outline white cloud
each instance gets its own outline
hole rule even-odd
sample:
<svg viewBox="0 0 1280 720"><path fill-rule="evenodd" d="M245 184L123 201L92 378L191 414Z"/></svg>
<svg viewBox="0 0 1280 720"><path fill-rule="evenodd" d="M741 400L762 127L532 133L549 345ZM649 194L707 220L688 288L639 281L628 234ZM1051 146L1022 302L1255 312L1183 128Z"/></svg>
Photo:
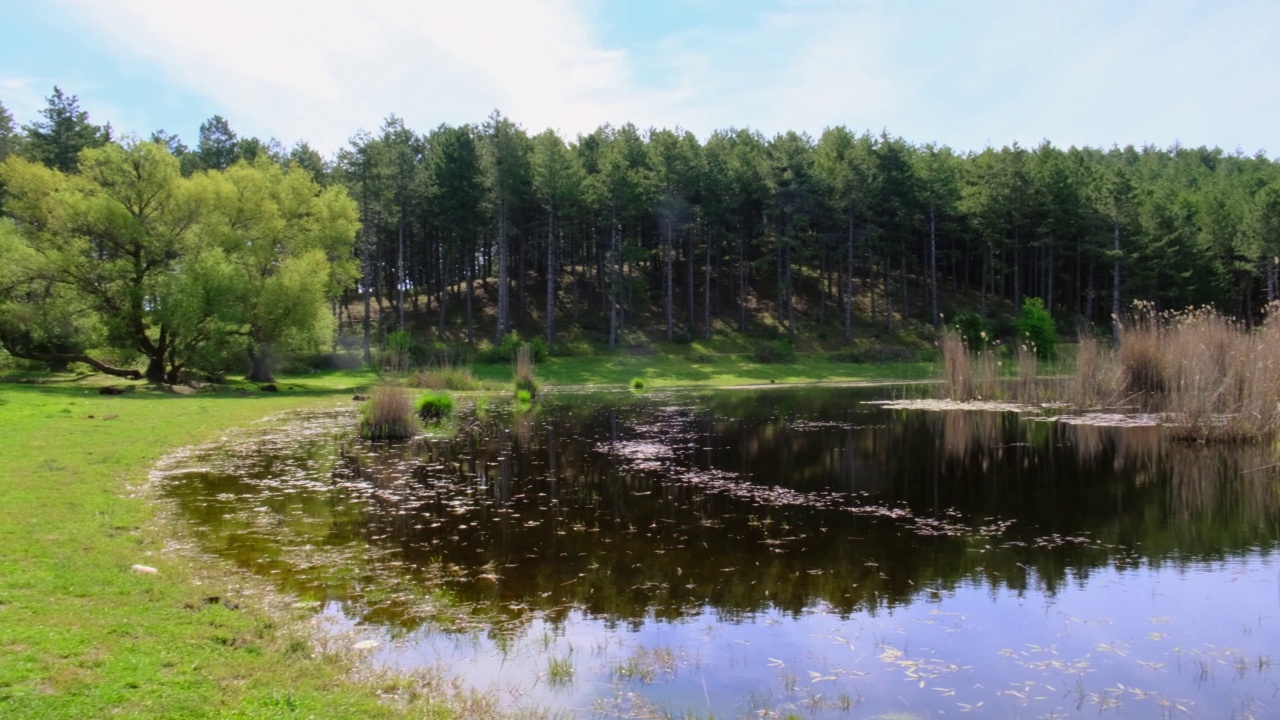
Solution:
<svg viewBox="0 0 1280 720"><path fill-rule="evenodd" d="M38 118L38 114L46 105L42 92L36 89L36 85L43 85L40 81L32 78L0 76L0 99L13 117L16 126L20 128L22 124L33 122Z"/></svg>
<svg viewBox="0 0 1280 720"><path fill-rule="evenodd" d="M621 118L649 98L632 84L625 51L601 49L570 0L536 3L513 0L415 2L411 0L371 0L356 6L342 2L226 0L215 4L176 4L167 0L118 0L109 4L87 0L61 0L75 14L129 52L148 58L175 82L213 101L241 132L307 140L329 151L342 145L357 128L375 129L387 114L396 113L421 130L436 124L480 121L495 107L528 127L557 127L569 133L591 129L604 120Z"/></svg>
<svg viewBox="0 0 1280 720"><path fill-rule="evenodd" d="M230 0L200 4L162 0L57 0L89 29L163 73L177 86L206 99L242 133L305 140L328 152L342 146L358 128L373 130L393 111L420 132L440 123L478 122L496 107L533 132L551 126L570 136L606 122L688 128L703 136L716 128L751 126L769 134L790 129L816 134L830 124L889 131L915 142L938 141L965 150L1011 142L1102 145L1142 141L1280 147L1270 116L1276 115L1280 44L1280 7L1264 0L1215 3L1089 0L1066 4L996 0L986 3L887 4L816 0L781 0L773 9L727 23L677 27L643 45L607 47L596 27L609 5L601 0L367 0L357 5L330 0ZM725 1L720 13L747 12Z"/></svg>

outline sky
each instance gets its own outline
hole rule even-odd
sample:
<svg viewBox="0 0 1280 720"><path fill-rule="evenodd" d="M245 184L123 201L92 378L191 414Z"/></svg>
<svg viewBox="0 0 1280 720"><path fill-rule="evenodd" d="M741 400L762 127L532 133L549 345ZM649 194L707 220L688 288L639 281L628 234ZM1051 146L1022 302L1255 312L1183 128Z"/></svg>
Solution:
<svg viewBox="0 0 1280 720"><path fill-rule="evenodd" d="M6 0L0 7L0 100L21 125L35 121L54 85L75 96L94 122L110 122L117 132L145 136L162 128L194 146L201 122L220 113L240 135L308 143L328 155L347 145L359 129L375 132L392 113L421 133L443 124L480 123L496 109L533 133L552 127L570 140L605 123L688 129L703 138L718 129L751 127L769 136L792 129L815 137L836 124L969 151L1012 144L1110 147L1114 145L1207 146L1280 157L1280 7L1274 0L987 0L297 0Z"/></svg>

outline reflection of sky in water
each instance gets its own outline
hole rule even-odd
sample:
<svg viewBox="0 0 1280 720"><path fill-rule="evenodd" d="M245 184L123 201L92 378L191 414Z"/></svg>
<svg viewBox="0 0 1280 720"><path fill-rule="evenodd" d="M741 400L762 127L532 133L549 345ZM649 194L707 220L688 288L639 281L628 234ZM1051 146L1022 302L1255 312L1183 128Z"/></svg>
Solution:
<svg viewBox="0 0 1280 720"><path fill-rule="evenodd" d="M920 413L860 404L867 394L824 390L814 393L679 395L606 401L571 396L514 419L499 411L451 436L390 452L350 446L348 414L303 419L298 430L258 434L255 447L196 454L169 464L168 490L207 547L323 605L322 616L357 640L378 639L373 661L393 667L441 666L513 706L580 710L582 716L644 715L848 717L965 712L988 717L1118 714L1124 717L1246 717L1280 704L1280 677L1271 666L1271 648L1280 648L1276 478L1254 470L1272 462L1265 448L1224 451L1163 444L1157 428L1121 429L1024 422L1011 413ZM470 627L500 617L502 632L447 633L422 620L428 578L441 578ZM551 662L571 664L572 678L553 682Z"/></svg>
<svg viewBox="0 0 1280 720"><path fill-rule="evenodd" d="M1280 640L1280 557L1275 553L1228 563L1197 563L1188 566L1095 571L1087 582L1063 587L1052 598L1034 590L1019 594L969 583L933 601L843 617L818 607L796 618L769 612L723 624L711 608L680 622L650 621L635 631L573 613L560 625L537 621L504 649L478 634L461 637L424 629L381 645L374 655L378 664L407 668L438 664L482 690L497 692L511 704L624 715L645 706L669 713L735 717L765 710L807 718L868 717L898 711L926 716L964 711L983 717L1119 714L1123 717L1245 717L1274 706L1280 676L1271 665ZM561 685L548 680L551 658L572 660L574 679ZM626 670L630 661L646 665L647 679ZM376 630L353 628L360 637L380 637Z"/></svg>

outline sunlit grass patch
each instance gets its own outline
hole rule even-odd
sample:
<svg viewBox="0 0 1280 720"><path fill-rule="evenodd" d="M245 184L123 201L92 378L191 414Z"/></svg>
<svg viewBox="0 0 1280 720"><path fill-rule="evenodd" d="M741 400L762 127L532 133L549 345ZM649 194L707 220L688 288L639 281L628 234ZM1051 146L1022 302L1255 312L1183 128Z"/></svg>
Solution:
<svg viewBox="0 0 1280 720"><path fill-rule="evenodd" d="M414 403L415 412L420 419L427 422L440 420L452 414L454 407L454 402L452 396L446 393L438 392L429 392L417 398Z"/></svg>

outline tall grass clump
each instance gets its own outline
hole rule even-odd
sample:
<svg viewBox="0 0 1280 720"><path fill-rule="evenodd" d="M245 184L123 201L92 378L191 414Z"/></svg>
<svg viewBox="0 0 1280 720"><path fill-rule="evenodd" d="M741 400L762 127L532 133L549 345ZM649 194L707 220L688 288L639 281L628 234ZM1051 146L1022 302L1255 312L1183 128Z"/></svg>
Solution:
<svg viewBox="0 0 1280 720"><path fill-rule="evenodd" d="M1118 405L1123 400L1122 373L1114 351L1105 347L1084 328L1080 328L1077 345L1075 363L1075 373L1067 380L1067 388L1062 399L1078 407L1089 408Z"/></svg>
<svg viewBox="0 0 1280 720"><path fill-rule="evenodd" d="M949 398L957 400L967 400L973 398L974 390L972 360L962 334L957 330L948 328L942 332L940 347L943 362L944 384Z"/></svg>
<svg viewBox="0 0 1280 720"><path fill-rule="evenodd" d="M1166 352L1162 346L1163 324L1160 316L1156 313L1153 304L1135 301L1133 314L1127 319L1116 318L1119 343L1119 361L1122 371L1123 385L1125 392L1135 397L1160 395L1167 389L1169 372L1165 365Z"/></svg>
<svg viewBox="0 0 1280 720"><path fill-rule="evenodd" d="M1119 358L1125 390L1139 397L1147 409L1168 414L1176 425L1175 438L1207 442L1252 442L1273 436L1280 425L1280 322L1274 306L1268 309L1268 318L1262 327L1252 331L1241 323L1204 308L1157 314L1150 304L1135 304L1135 314L1119 324Z"/></svg>
<svg viewBox="0 0 1280 720"><path fill-rule="evenodd" d="M455 367L446 363L437 366L421 370L408 377L408 385L415 388L434 390L445 390L457 392L473 391L481 389L481 382L477 380L469 367Z"/></svg>
<svg viewBox="0 0 1280 720"><path fill-rule="evenodd" d="M1016 382L1012 395L1021 402L1038 402L1040 393L1037 383L1038 363L1039 356L1036 345L1027 343L1018 345L1017 356L1017 373Z"/></svg>
<svg viewBox="0 0 1280 720"><path fill-rule="evenodd" d="M454 407L454 402L451 395L441 392L428 392L419 397L414 403L415 413L423 422L428 422L440 420L452 414Z"/></svg>
<svg viewBox="0 0 1280 720"><path fill-rule="evenodd" d="M514 382L517 399L522 391L527 394L530 401L537 396L540 386L536 378L533 353L528 345L522 345L517 350L515 355Z"/></svg>
<svg viewBox="0 0 1280 720"><path fill-rule="evenodd" d="M369 399L362 406L360 411L359 434L368 440L404 440L413 438L417 434L418 425L413 406L405 393L398 387L391 385L382 385L377 388Z"/></svg>

